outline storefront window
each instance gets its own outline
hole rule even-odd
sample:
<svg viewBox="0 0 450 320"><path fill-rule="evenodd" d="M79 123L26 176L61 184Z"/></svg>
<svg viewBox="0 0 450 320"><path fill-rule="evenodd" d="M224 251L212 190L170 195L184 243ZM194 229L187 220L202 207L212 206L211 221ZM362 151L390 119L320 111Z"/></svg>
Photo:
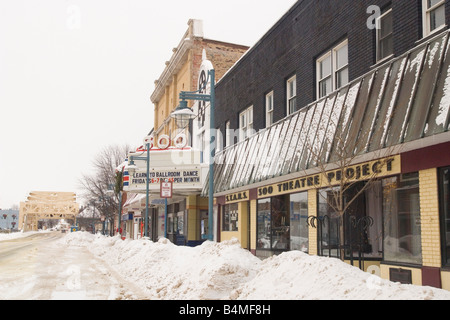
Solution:
<svg viewBox="0 0 450 320"><path fill-rule="evenodd" d="M236 203L234 204L230 204L226 205L223 207L222 222L222 231L238 231L238 204Z"/></svg>
<svg viewBox="0 0 450 320"><path fill-rule="evenodd" d="M279 250L289 250L289 222L290 224L288 207L289 195L287 196L278 196L272 198L272 249Z"/></svg>
<svg viewBox="0 0 450 320"><path fill-rule="evenodd" d="M442 222L441 222L443 233L442 231L443 254L443 266L450 266L450 192L449 188L450 174L450 167L448 167L440 170L440 196L441 214Z"/></svg>
<svg viewBox="0 0 450 320"><path fill-rule="evenodd" d="M318 230L318 243L319 255L323 256L340 257L340 252L339 248L340 240L340 215L334 210L335 196L339 189L337 188L329 188L319 190L318 209L318 220L317 224Z"/></svg>
<svg viewBox="0 0 450 320"><path fill-rule="evenodd" d="M157 240L161 239L159 238L164 238L165 234L165 227L164 223L165 213L165 208L163 207L158 207L158 215L157 226L158 224L157 231Z"/></svg>
<svg viewBox="0 0 450 320"><path fill-rule="evenodd" d="M168 234L172 234L173 232L174 221L174 217L173 214L168 214L168 220L167 218L168 222L167 220L168 225L167 228L167 232Z"/></svg>
<svg viewBox="0 0 450 320"><path fill-rule="evenodd" d="M308 252L308 227L307 223L308 213L308 195L307 191L302 193L294 194L290 196L290 250L299 250L303 252Z"/></svg>
<svg viewBox="0 0 450 320"><path fill-rule="evenodd" d="M289 205L289 195L279 196L266 199L258 200L257 233L258 238L257 241L257 249L264 249L278 251L287 251L290 247L290 234L289 230L290 224Z"/></svg>
<svg viewBox="0 0 450 320"><path fill-rule="evenodd" d="M184 211L180 211L182 212L178 212L176 222L176 226L177 230L176 230L179 235L184 235Z"/></svg>
<svg viewBox="0 0 450 320"><path fill-rule="evenodd" d="M385 230L384 231L384 260L394 262L422 264L421 235L420 209L419 190L419 184L418 173L411 173L389 178L383 180L383 209Z"/></svg>
<svg viewBox="0 0 450 320"><path fill-rule="evenodd" d="M271 203L270 198L258 200L258 204L257 227L257 249L271 249L270 235L271 237L271 207L270 209Z"/></svg>
<svg viewBox="0 0 450 320"><path fill-rule="evenodd" d="M346 190L344 197L344 203L349 205L345 213L344 226L345 242L346 252L345 250L346 259L350 259L360 257L367 259L373 258L378 259L382 259L382 183L378 180L373 180L356 183Z"/></svg>

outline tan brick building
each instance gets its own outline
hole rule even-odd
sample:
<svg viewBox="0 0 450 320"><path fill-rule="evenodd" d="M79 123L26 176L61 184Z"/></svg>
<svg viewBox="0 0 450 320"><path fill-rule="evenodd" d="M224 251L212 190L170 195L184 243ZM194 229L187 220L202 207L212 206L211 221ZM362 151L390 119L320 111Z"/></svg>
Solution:
<svg viewBox="0 0 450 320"><path fill-rule="evenodd" d="M249 47L205 38L203 34L203 25L201 20L190 19L188 23L188 28L177 47L173 49L173 55L166 63L166 67L159 79L155 81L155 88L150 98L154 106L154 146L151 151L150 162L153 171L170 165L171 156L181 149L192 154L202 153L203 149L199 150L189 143L183 147L175 147L173 142L177 134L177 128L175 122L170 116L179 104L179 95L181 91L197 91L202 63L206 61L210 62L215 70L216 82L233 66L248 49ZM173 197L167 201L167 207L164 199L159 199L159 194L153 193L150 198L151 204L149 222L149 235L152 240L156 240L160 237L165 236L173 242L179 245L195 245L202 241L207 233L208 217L208 198L200 197L200 191L178 189L174 186ZM134 190L141 194L132 201L127 202L125 206L128 211L132 213L134 222L130 220L130 225L138 223L143 220L144 200L143 190ZM205 179L207 173L202 173L207 166L199 159L191 168L202 171L200 179ZM172 140L163 148L158 143L159 137ZM167 161L158 163L156 158L165 152L167 153ZM193 107L194 101L189 101L189 107ZM172 166L173 171L182 169ZM205 107L202 111L206 114ZM200 113L199 108L196 113Z"/></svg>
<svg viewBox="0 0 450 320"><path fill-rule="evenodd" d="M170 119L171 112L178 106L179 102L178 96L181 91L193 91L197 90L203 50L205 50L207 59L211 61L216 72L216 82L222 77L249 48L246 46L213 40L204 38L202 21L191 19L188 23L188 29L177 47L173 49L173 54L170 60L166 62L166 67L159 79L155 81L155 89L151 96L151 100L154 105L154 118L155 138L162 134L168 135L173 139L172 135L177 129L173 120ZM194 105L191 100L189 106Z"/></svg>

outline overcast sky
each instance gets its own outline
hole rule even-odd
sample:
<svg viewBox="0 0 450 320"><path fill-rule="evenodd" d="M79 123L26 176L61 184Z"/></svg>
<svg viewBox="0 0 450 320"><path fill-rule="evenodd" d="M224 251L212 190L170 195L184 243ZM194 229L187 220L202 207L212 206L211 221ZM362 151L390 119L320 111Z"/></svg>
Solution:
<svg viewBox="0 0 450 320"><path fill-rule="evenodd" d="M297 2L293 0L229 0L225 1L205 0L169 0L161 1L137 0L0 0L0 108L1 112L0 135L0 209L7 209L25 200L31 191L59 191L80 193L79 182L82 174L90 174L93 159L102 149L111 145L141 146L143 137L153 128L153 106L149 98L154 89L154 82L160 75L187 28L187 21L192 18L203 20L205 38L252 46Z"/></svg>

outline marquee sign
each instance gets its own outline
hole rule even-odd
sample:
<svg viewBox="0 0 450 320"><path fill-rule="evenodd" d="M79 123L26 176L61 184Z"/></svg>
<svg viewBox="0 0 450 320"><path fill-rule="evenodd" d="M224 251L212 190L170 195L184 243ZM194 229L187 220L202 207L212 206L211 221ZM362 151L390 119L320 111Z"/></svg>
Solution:
<svg viewBox="0 0 450 320"><path fill-rule="evenodd" d="M174 189L180 189L184 188L189 189L202 188L201 177L201 167L186 167L181 169L165 168L151 168L149 174L149 188L153 191L160 191L161 182L168 182L172 183ZM129 184L128 191L146 190L147 176L146 170L139 169L135 172L129 174Z"/></svg>

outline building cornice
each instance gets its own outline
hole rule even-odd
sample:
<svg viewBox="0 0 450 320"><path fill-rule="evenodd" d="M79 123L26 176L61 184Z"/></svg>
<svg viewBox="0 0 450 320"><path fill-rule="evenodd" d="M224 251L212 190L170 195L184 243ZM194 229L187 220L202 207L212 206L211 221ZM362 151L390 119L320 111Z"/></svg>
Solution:
<svg viewBox="0 0 450 320"><path fill-rule="evenodd" d="M181 68L188 57L189 50L193 48L194 41L189 38L184 38L178 47L174 49L174 53L170 61L166 62L166 67L158 80L155 81L155 89L150 98L152 103L157 103L165 93L165 88L171 83L173 75L178 73Z"/></svg>

